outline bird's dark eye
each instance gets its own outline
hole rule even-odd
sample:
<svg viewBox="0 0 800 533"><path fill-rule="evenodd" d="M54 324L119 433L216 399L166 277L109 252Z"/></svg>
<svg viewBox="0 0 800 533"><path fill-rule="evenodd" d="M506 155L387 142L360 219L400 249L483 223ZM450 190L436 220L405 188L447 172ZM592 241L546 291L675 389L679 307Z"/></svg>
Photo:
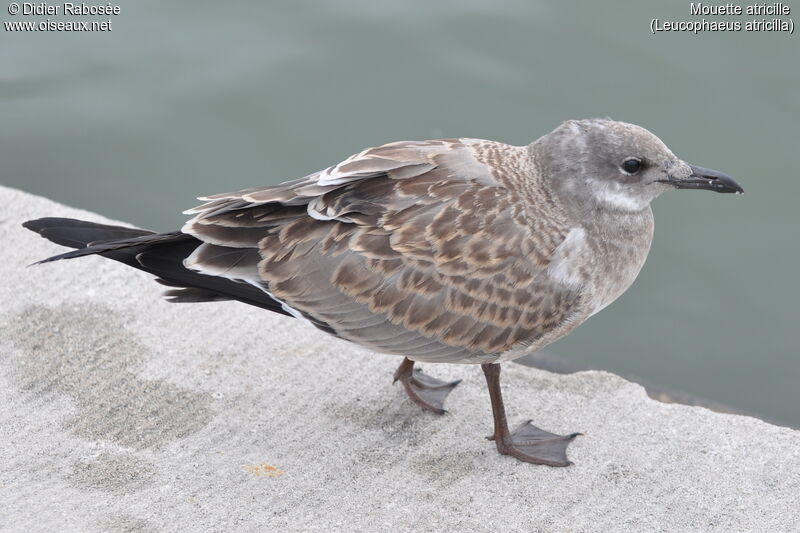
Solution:
<svg viewBox="0 0 800 533"><path fill-rule="evenodd" d="M624 161L622 165L623 170L628 174L636 174L640 170L641 166L641 161L635 158L629 158Z"/></svg>

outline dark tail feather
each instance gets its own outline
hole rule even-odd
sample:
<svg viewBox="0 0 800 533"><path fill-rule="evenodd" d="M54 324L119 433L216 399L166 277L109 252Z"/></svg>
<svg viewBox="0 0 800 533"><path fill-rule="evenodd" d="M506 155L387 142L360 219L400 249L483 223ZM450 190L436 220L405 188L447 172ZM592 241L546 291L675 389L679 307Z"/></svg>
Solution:
<svg viewBox="0 0 800 533"><path fill-rule="evenodd" d="M65 218L48 217L24 222L23 227L35 232L57 244L73 248L82 248L92 243L102 241L128 239L148 235L153 235L155 232L134 228L129 228L118 226L105 225L86 221Z"/></svg>
<svg viewBox="0 0 800 533"><path fill-rule="evenodd" d="M193 236L179 232L159 234L146 230L101 224L73 219L49 217L24 222L23 226L58 244L77 249L33 263L37 264L97 254L158 276L158 281L167 286L180 288L166 292L170 302L188 302L236 300L289 316L280 303L270 298L268 294L254 286L219 277L202 274L185 268L183 262L202 242Z"/></svg>

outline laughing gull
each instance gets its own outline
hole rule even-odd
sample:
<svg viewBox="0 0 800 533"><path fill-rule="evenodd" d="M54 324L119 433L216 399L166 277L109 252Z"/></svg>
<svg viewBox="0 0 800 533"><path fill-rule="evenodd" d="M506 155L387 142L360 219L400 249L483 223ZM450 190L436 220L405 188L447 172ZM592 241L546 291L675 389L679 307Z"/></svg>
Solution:
<svg viewBox="0 0 800 533"><path fill-rule="evenodd" d="M499 364L534 352L564 336L619 297L631 285L646 260L653 234L652 199L670 189L701 189L727 193L743 191L732 178L720 172L691 165L677 158L658 137L638 126L606 119L568 121L526 147L468 138L392 143L365 150L327 169L294 181L201 198L205 203L185 213L194 215L179 232L161 233L63 218L42 218L23 225L56 243L78 249L52 257L43 262L97 254L156 275L171 302L239 301L302 320L330 334L375 351L405 356L395 374L414 403L437 414L443 413L444 400L458 382L442 382L414 368L415 362L482 364L493 409L495 443L499 452L529 463L568 466L566 447L577 434L558 436L526 422L510 433L501 396Z"/></svg>

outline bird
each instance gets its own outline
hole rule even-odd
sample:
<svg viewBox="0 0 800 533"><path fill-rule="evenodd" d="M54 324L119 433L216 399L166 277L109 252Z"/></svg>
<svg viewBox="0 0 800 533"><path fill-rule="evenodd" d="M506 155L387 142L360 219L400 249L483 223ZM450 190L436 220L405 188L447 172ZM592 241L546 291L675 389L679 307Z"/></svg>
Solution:
<svg viewBox="0 0 800 533"><path fill-rule="evenodd" d="M465 138L394 142L366 149L322 171L284 183L198 198L204 203L183 213L192 216L180 230L165 233L50 216L24 222L23 226L58 244L75 249L37 262L41 263L97 254L155 275L158 282L168 287L164 297L173 304L238 300L306 323L324 332L374 351L404 357L393 377L416 405L435 414L445 414L444 401L461 380L446 383L416 368L417 362L480 364L486 379L493 415L493 440L499 453L532 464L568 467L567 447L580 432L560 436L537 427L530 420L510 431L500 385L500 364L530 354L565 336L627 291L640 271L651 247L654 223L651 202L662 193L677 188L742 194L743 188L727 174L683 162L654 133L634 124L599 118L567 121L528 145L517 146L488 140Z"/></svg>

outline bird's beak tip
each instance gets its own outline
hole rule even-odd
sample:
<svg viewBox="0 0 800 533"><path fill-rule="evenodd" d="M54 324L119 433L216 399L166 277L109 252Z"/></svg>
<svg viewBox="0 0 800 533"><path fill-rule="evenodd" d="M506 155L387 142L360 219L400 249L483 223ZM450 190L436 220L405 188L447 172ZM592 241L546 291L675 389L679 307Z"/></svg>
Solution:
<svg viewBox="0 0 800 533"><path fill-rule="evenodd" d="M743 194L744 190L734 179L726 174L715 170L693 165L689 165L692 171L690 176L683 178L675 178L671 177L667 182L679 189L686 189L709 190L720 193L728 193Z"/></svg>

